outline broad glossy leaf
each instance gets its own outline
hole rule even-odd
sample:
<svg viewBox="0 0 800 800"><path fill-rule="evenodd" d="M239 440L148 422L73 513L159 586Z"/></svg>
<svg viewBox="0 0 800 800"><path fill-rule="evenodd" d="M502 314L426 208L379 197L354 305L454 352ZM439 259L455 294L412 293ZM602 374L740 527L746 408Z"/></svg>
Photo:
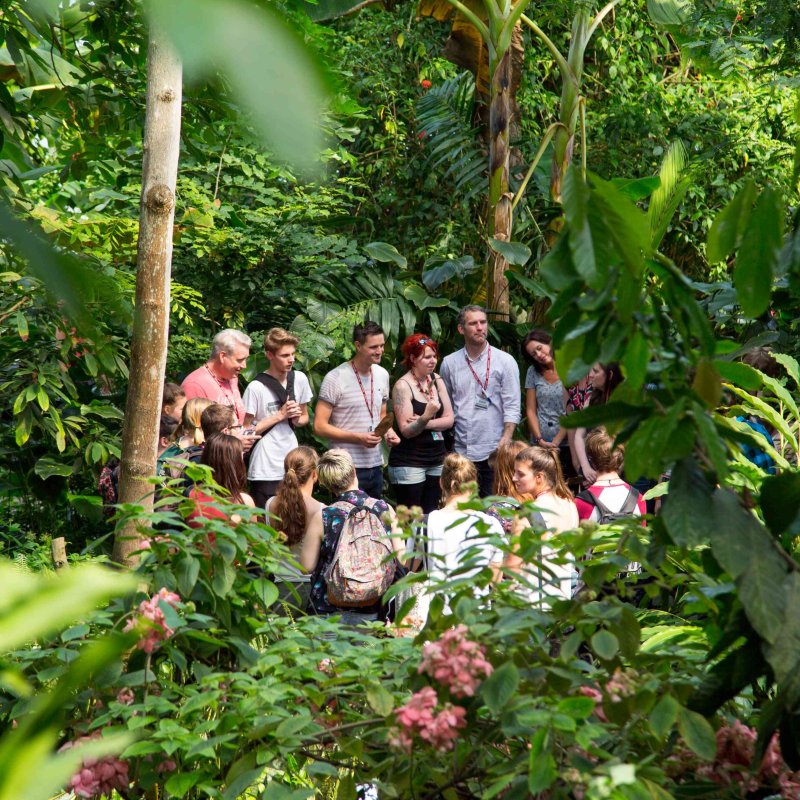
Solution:
<svg viewBox="0 0 800 800"><path fill-rule="evenodd" d="M394 263L401 268L407 267L407 261L393 245L383 242L371 242L364 246L365 252L373 259L380 262L390 262Z"/></svg>
<svg viewBox="0 0 800 800"><path fill-rule="evenodd" d="M678 727L681 735L689 748L704 761L711 761L715 758L717 746L715 733L710 723L701 715L682 707L678 714Z"/></svg>
<svg viewBox="0 0 800 800"><path fill-rule="evenodd" d="M693 460L685 459L677 464L670 480L670 491L662 513L669 535L679 547L691 547L707 541L713 533L716 525L710 513L711 495L711 488Z"/></svg>
<svg viewBox="0 0 800 800"><path fill-rule="evenodd" d="M657 176L649 176L642 178L617 178L611 179L610 183L625 196L634 201L643 199L651 195L659 186L662 180Z"/></svg>
<svg viewBox="0 0 800 800"><path fill-rule="evenodd" d="M710 263L717 263L725 260L735 250L740 236L746 225L750 215L756 190L753 182L748 180L723 210L717 214L709 231L707 242L707 256Z"/></svg>
<svg viewBox="0 0 800 800"><path fill-rule="evenodd" d="M578 273L588 284L592 285L597 276L597 267L593 239L588 214L588 207L590 200L590 191L579 170L571 164L563 181L562 192L563 205L568 226L568 238L573 264Z"/></svg>
<svg viewBox="0 0 800 800"><path fill-rule="evenodd" d="M611 660L616 656L619 650L619 642L616 636L605 629L601 629L592 636L590 642L592 648L598 657L604 660Z"/></svg>
<svg viewBox="0 0 800 800"><path fill-rule="evenodd" d="M322 143L319 119L326 95L326 80L319 62L280 16L266 4L259 6L239 0L150 0L149 7L154 22L163 28L182 58L187 75L195 79L211 78L221 69L241 103L250 113L256 126L277 155L308 171L314 167Z"/></svg>
<svg viewBox="0 0 800 800"><path fill-rule="evenodd" d="M492 673L483 683L480 690L488 708L497 715L505 706L515 693L519 683L519 672L513 662L507 662Z"/></svg>
<svg viewBox="0 0 800 800"><path fill-rule="evenodd" d="M760 195L744 230L734 269L734 281L738 300L744 314L754 318L759 316L768 308L776 265L782 241L783 229L783 206L776 191L768 187Z"/></svg>
<svg viewBox="0 0 800 800"><path fill-rule="evenodd" d="M676 721L680 705L671 694L664 694L656 704L648 716L648 722L651 729L657 737L663 739L671 730Z"/></svg>
<svg viewBox="0 0 800 800"><path fill-rule="evenodd" d="M518 242L509 242L490 237L489 242L491 249L503 256L509 264L521 266L527 263L531 256L530 248L523 244Z"/></svg>
<svg viewBox="0 0 800 800"><path fill-rule="evenodd" d="M685 147L681 141L677 140L671 144L662 162L659 177L659 186L653 193L651 197L647 215L653 247L657 248L664 236L674 214L690 185L690 181L688 173L688 159Z"/></svg>
<svg viewBox="0 0 800 800"><path fill-rule="evenodd" d="M463 277L473 272L478 268L472 256L463 256L459 258L447 260L440 264L424 270L422 276L423 283L428 290L432 291L436 289L448 280L454 277Z"/></svg>

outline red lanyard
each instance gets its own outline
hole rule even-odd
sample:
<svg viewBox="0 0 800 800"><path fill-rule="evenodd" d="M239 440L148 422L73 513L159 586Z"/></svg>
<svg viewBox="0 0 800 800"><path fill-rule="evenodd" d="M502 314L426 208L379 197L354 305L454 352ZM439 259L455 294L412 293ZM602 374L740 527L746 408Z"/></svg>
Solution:
<svg viewBox="0 0 800 800"><path fill-rule="evenodd" d="M351 367L357 380L360 389L371 420L369 421L374 422L373 412L374 394L374 381L370 365L370 397L369 402L359 374L351 360Z"/></svg>
<svg viewBox="0 0 800 800"><path fill-rule="evenodd" d="M488 388L490 374L491 354L491 347L487 346L487 364L486 369L485 380L483 384L473 368L469 358L465 353L465 359L469 369L475 380L485 393Z"/></svg>

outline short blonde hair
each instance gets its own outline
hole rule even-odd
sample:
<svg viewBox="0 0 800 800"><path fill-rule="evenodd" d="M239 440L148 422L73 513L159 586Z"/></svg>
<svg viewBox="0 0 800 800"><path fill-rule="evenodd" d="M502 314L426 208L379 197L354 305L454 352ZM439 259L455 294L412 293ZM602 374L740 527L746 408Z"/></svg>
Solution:
<svg viewBox="0 0 800 800"><path fill-rule="evenodd" d="M317 466L318 480L321 486L337 496L347 490L354 482L356 475L355 467L349 453L342 449L331 449L322 455Z"/></svg>
<svg viewBox="0 0 800 800"><path fill-rule="evenodd" d="M474 463L461 454L451 453L445 457L440 481L443 494L445 498L462 493L467 490L468 484L477 482L477 469Z"/></svg>
<svg viewBox="0 0 800 800"><path fill-rule="evenodd" d="M204 441L204 437L201 425L201 419L203 411L214 403L210 399L202 397L193 397L188 400L183 409L182 416L182 420L177 433L178 438L185 436L192 436L194 445L199 445Z"/></svg>

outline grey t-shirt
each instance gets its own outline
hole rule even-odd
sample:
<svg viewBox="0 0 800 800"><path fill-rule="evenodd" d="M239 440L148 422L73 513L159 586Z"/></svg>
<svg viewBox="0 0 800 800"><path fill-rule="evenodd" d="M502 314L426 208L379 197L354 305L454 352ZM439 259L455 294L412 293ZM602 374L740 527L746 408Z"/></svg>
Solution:
<svg viewBox="0 0 800 800"><path fill-rule="evenodd" d="M548 441L552 441L560 428L559 418L565 414L564 388L561 379L551 384L531 365L527 372L525 382L525 389L532 389L536 391L537 414L542 438Z"/></svg>

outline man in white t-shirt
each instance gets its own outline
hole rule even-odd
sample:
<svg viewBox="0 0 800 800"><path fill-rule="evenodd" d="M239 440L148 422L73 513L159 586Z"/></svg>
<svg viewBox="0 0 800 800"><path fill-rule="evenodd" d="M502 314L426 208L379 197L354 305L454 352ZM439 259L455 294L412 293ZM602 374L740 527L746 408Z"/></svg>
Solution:
<svg viewBox="0 0 800 800"><path fill-rule="evenodd" d="M243 396L246 429L244 435L260 435L261 439L253 448L248 467L248 477L253 498L257 506L264 507L268 499L275 495L278 486L284 475L284 458L288 452L299 445L294 429L309 423L308 405L313 395L307 375L292 369L299 339L282 328L272 328L265 336L264 347L270 367L248 385Z"/></svg>
<svg viewBox="0 0 800 800"><path fill-rule="evenodd" d="M383 455L379 446L382 439L390 446L399 443L399 437L391 428L381 437L373 432L386 413L390 385L388 371L379 365L385 348L384 332L377 323L368 320L354 327L353 336L355 355L351 360L340 365L326 375L321 386L315 412L314 433L331 441L333 446L349 451L355 467L359 488L376 499L381 499L383 488Z"/></svg>

